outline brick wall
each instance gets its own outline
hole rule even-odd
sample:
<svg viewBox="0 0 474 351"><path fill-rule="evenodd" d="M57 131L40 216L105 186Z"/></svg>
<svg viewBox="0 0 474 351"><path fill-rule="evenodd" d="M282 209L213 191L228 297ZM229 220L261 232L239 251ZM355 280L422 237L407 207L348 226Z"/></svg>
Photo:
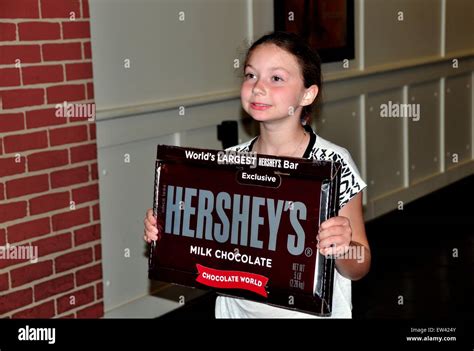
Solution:
<svg viewBox="0 0 474 351"><path fill-rule="evenodd" d="M0 0L0 244L3 248L0 254L0 317L24 318L51 317L95 318L103 315L102 276L95 121L72 109L70 117L60 117L58 104L93 107L94 98L92 72L88 0Z"/></svg>

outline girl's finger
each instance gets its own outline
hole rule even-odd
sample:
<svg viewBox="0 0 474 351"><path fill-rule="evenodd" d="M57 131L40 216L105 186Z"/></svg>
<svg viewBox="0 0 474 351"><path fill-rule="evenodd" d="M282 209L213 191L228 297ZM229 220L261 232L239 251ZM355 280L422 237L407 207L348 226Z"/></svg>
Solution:
<svg viewBox="0 0 474 351"><path fill-rule="evenodd" d="M330 247L332 246L330 245L334 245L337 247L342 246L346 244L346 240L344 240L344 238L340 236L332 236L320 241L317 245L318 248L324 249Z"/></svg>
<svg viewBox="0 0 474 351"><path fill-rule="evenodd" d="M158 236L155 234L148 232L147 233L146 231L145 236L148 240L146 241L149 242L153 240L155 241L158 240Z"/></svg>
<svg viewBox="0 0 474 351"><path fill-rule="evenodd" d="M149 232L154 234L158 234L158 229L153 225L150 223L148 221L145 225L146 232Z"/></svg>
<svg viewBox="0 0 474 351"><path fill-rule="evenodd" d="M351 230L349 227L343 226L333 226L326 229L323 229L318 233L319 241L321 241L332 236L351 235Z"/></svg>
<svg viewBox="0 0 474 351"><path fill-rule="evenodd" d="M155 223L157 222L154 216L153 215L153 211L151 210L150 209L147 213L147 220L153 224L157 224Z"/></svg>

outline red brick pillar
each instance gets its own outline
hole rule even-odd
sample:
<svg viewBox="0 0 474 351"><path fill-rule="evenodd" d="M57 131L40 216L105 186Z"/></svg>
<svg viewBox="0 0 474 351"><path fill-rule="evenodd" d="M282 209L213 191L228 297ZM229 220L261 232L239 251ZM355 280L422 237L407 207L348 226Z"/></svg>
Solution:
<svg viewBox="0 0 474 351"><path fill-rule="evenodd" d="M96 134L94 115L95 110L93 89L88 0L0 0L0 318L99 317L103 315L103 301Z"/></svg>

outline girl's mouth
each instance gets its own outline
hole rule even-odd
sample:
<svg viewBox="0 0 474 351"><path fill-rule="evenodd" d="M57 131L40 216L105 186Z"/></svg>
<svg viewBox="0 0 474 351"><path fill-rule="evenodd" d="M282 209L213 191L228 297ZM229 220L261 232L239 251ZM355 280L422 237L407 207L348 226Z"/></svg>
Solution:
<svg viewBox="0 0 474 351"><path fill-rule="evenodd" d="M250 103L250 107L253 109L258 110L265 110L271 107L271 105L262 104L256 103Z"/></svg>

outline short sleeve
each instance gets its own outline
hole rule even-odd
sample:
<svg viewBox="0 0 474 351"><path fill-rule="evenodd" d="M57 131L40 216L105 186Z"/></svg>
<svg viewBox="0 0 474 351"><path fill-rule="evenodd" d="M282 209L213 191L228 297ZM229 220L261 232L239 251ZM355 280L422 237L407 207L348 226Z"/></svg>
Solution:
<svg viewBox="0 0 474 351"><path fill-rule="evenodd" d="M225 151L248 152L250 151L250 147L252 143L257 137L255 137L250 140L240 144L226 148Z"/></svg>
<svg viewBox="0 0 474 351"><path fill-rule="evenodd" d="M341 159L339 160L342 164L341 178L339 196L339 203L340 209L367 186L367 185L361 177L356 165L353 160L349 152L345 148L341 153Z"/></svg>

